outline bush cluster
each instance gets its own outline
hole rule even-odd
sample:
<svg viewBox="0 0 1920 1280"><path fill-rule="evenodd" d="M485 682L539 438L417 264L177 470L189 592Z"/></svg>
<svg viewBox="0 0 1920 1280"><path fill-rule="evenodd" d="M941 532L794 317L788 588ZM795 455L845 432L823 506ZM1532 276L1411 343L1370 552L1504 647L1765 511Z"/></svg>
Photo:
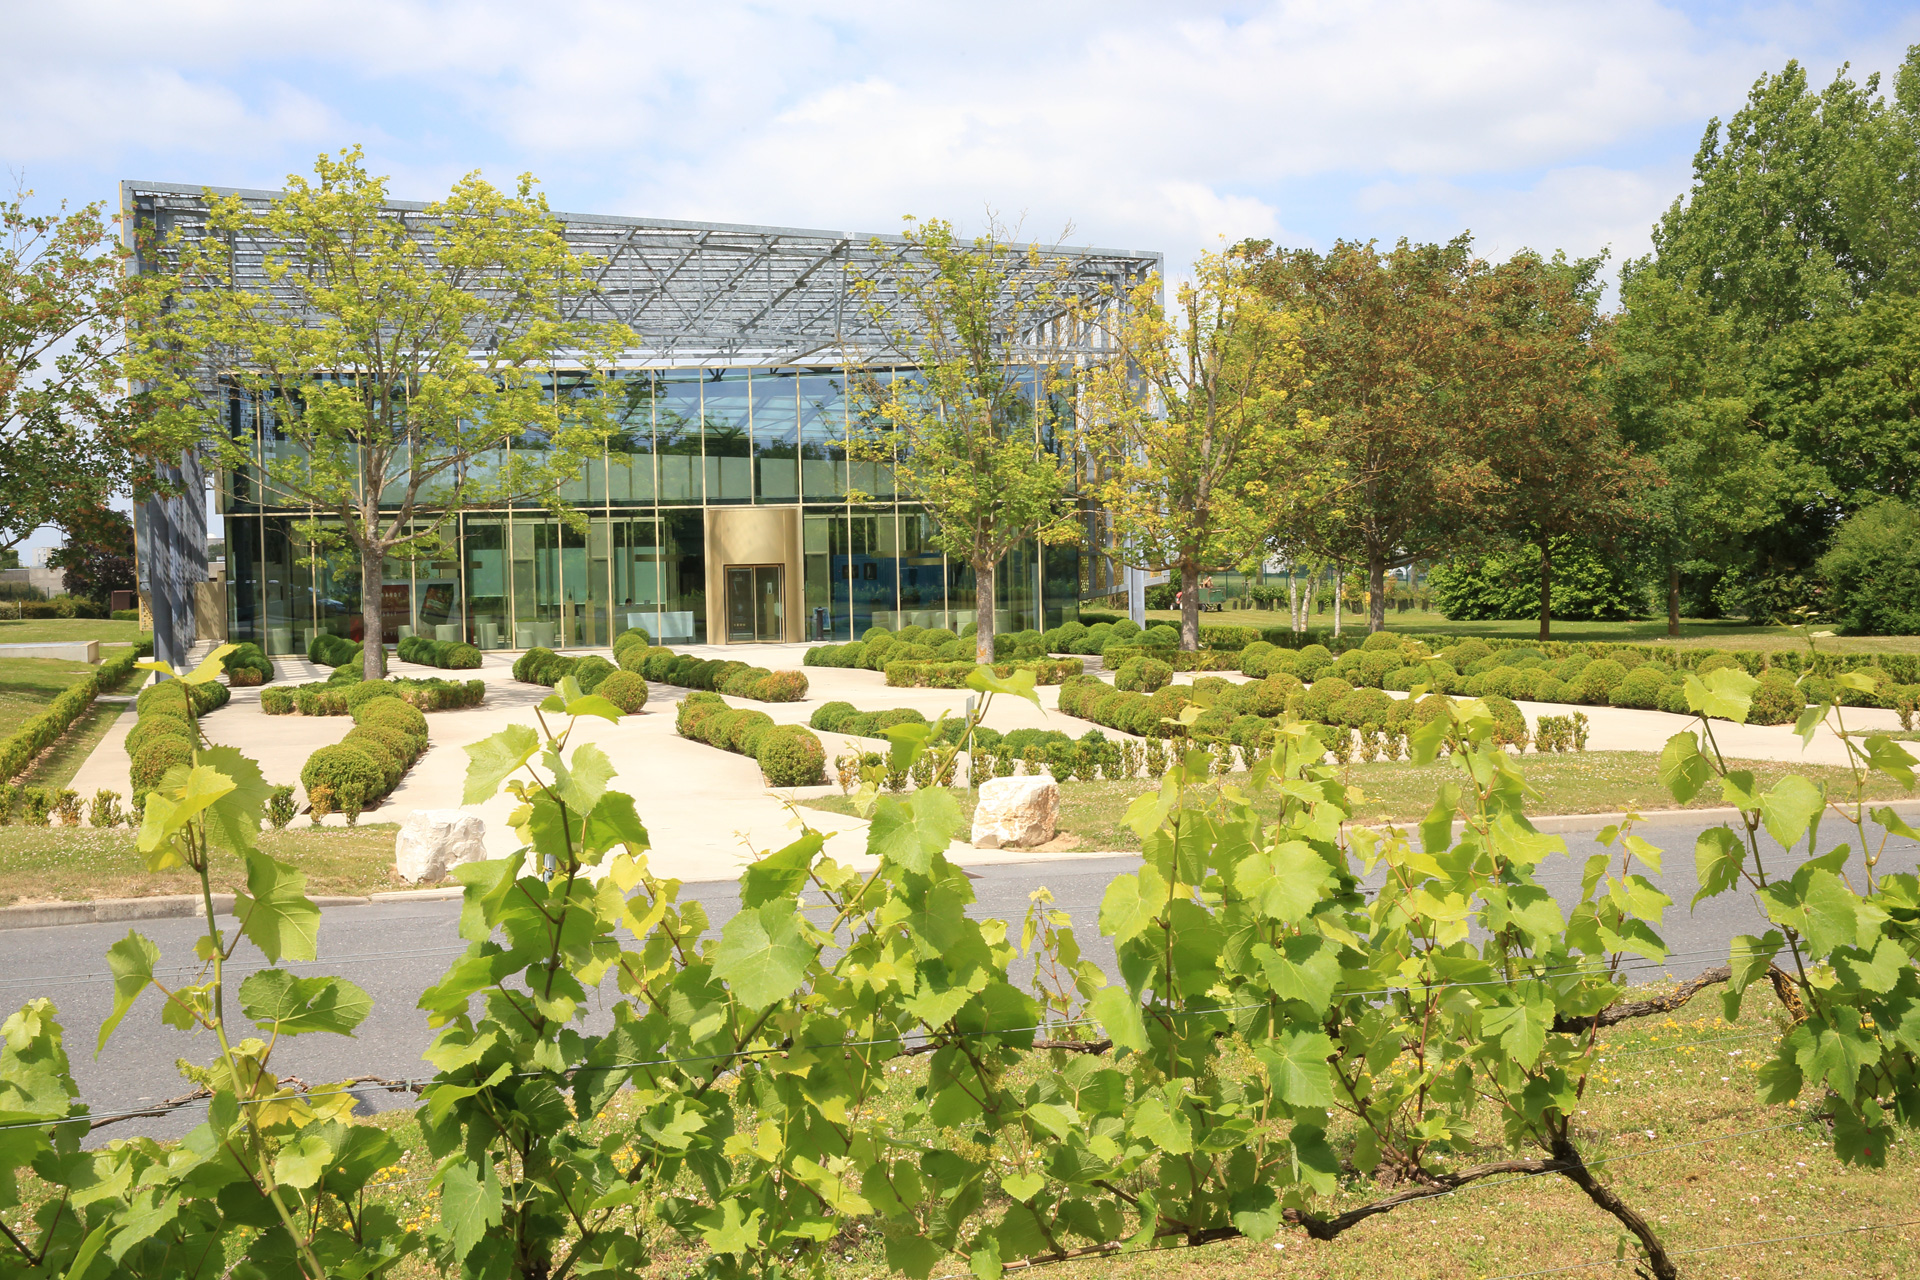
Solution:
<svg viewBox="0 0 1920 1280"><path fill-rule="evenodd" d="M1135 657L1127 660L1116 670L1114 684L1117 689L1145 693L1153 693L1171 682L1174 668L1168 663L1151 657Z"/></svg>
<svg viewBox="0 0 1920 1280"><path fill-rule="evenodd" d="M149 638L134 646L126 653L102 664L100 668L56 695L42 712L28 718L12 735L0 740L0 779L15 777L24 772L41 753L56 742L91 704L99 692L118 687L132 671L136 662L152 650Z"/></svg>
<svg viewBox="0 0 1920 1280"><path fill-rule="evenodd" d="M894 661L885 667L886 684L891 687L965 688L968 677L978 664L970 661ZM1078 658L1041 658L992 665L994 673L1003 678L1018 670L1032 670L1036 685L1058 684L1068 676L1081 673L1083 665Z"/></svg>
<svg viewBox="0 0 1920 1280"><path fill-rule="evenodd" d="M140 621L140 611L137 607L131 609L114 610L109 614L112 621Z"/></svg>
<svg viewBox="0 0 1920 1280"><path fill-rule="evenodd" d="M882 738L884 728L903 723L926 723L927 717L917 709L901 708L862 713L850 703L843 701L834 701L825 704L814 712L809 722L811 729L872 738Z"/></svg>
<svg viewBox="0 0 1920 1280"><path fill-rule="evenodd" d="M423 713L477 706L484 700L485 686L482 680L452 681L439 678L420 679L392 677L384 681L342 680L334 679L291 686L279 686L262 691L261 710L270 716L297 713L310 716L343 715L373 696L395 696Z"/></svg>
<svg viewBox="0 0 1920 1280"><path fill-rule="evenodd" d="M356 700L351 710L356 725L338 744L322 747L309 756L301 772L301 782L316 818L335 811L344 812L350 821L390 793L429 744L426 715L402 699L389 682L364 682L348 696Z"/></svg>
<svg viewBox="0 0 1920 1280"><path fill-rule="evenodd" d="M756 759L769 786L784 787L819 785L824 782L825 751L818 738L803 725L776 725L764 711L731 708L718 694L696 690L680 701L675 728L680 735Z"/></svg>
<svg viewBox="0 0 1920 1280"><path fill-rule="evenodd" d="M397 655L402 661L444 669L460 670L477 669L482 665L482 653L477 647L463 642L434 640L419 636L402 638L397 647Z"/></svg>
<svg viewBox="0 0 1920 1280"><path fill-rule="evenodd" d="M29 600L9 602L8 612L22 619L106 619L109 611L102 605L85 597L62 594L45 601ZM138 620L138 611L134 610L130 612L132 620Z"/></svg>
<svg viewBox="0 0 1920 1280"><path fill-rule="evenodd" d="M789 702L805 700L810 685L802 671L775 671L734 660L702 659L692 655L678 654L665 647L642 647L636 644L623 649L621 660L622 669L655 681L679 687L766 702Z"/></svg>
<svg viewBox="0 0 1920 1280"><path fill-rule="evenodd" d="M634 714L643 711L650 695L650 690L645 680L638 673L622 670L614 670L599 683L596 693L614 703L623 713Z"/></svg>
<svg viewBox="0 0 1920 1280"><path fill-rule="evenodd" d="M973 661L976 650L971 626L960 636L947 629L906 626L895 632L878 627L869 627L857 642L814 646L803 656L803 666L839 667L883 671L890 661ZM1010 656L1045 656L1036 631L994 636L996 661L1004 651Z"/></svg>
<svg viewBox="0 0 1920 1280"><path fill-rule="evenodd" d="M653 646L652 638L644 628L633 627L616 636L611 647L615 664L631 671L625 660L626 654L631 650L645 651Z"/></svg>
<svg viewBox="0 0 1920 1280"><path fill-rule="evenodd" d="M329 632L322 632L315 635L309 644L307 652L308 660L316 664L330 667L359 666L363 661L363 645Z"/></svg>
<svg viewBox="0 0 1920 1280"><path fill-rule="evenodd" d="M222 658L222 666L231 687L250 687L262 685L272 680L275 674L273 664L258 646L250 642L241 642Z"/></svg>
<svg viewBox="0 0 1920 1280"><path fill-rule="evenodd" d="M148 686L135 698L136 722L126 741L130 762L130 783L136 806L142 804L145 795L159 785L170 767L191 763L195 739L194 720L226 704L231 695L228 686L216 681L192 686L176 679Z"/></svg>

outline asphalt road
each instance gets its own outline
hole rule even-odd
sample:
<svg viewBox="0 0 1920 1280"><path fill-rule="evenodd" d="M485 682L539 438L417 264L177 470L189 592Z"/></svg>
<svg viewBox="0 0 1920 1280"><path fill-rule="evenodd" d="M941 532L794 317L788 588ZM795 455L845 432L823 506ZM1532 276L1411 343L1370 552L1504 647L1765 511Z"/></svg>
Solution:
<svg viewBox="0 0 1920 1280"><path fill-rule="evenodd" d="M317 1034L282 1041L273 1058L277 1070L315 1083L365 1074L403 1078L432 1074L419 1055L431 1039L415 1001L464 947L457 935L458 901L326 908L320 934L321 960L300 970L340 974L360 984L374 999L374 1010L351 1039ZM214 1055L212 1042L159 1025L156 995L146 994L96 1061L92 1042L111 1007L112 989L103 960L106 948L128 932L128 925L77 925L0 933L0 1011L45 994L58 1004L80 1093L97 1115L131 1108L188 1091L173 1065L180 1056L201 1063ZM1688 911L1695 888L1693 845L1706 820L1677 815L1644 823L1638 833L1666 851L1663 876L1653 877L1675 901L1660 929L1673 953L1665 972L1682 978L1724 961L1732 936L1763 931L1764 922L1746 893L1727 894ZM1074 919L1084 951L1111 971L1111 954L1096 934L1097 907L1112 876L1139 865L1134 857L984 866L975 870L976 916L1019 922L1034 888L1045 884ZM1563 832L1570 858L1550 858L1539 868L1542 881L1564 902L1577 899L1581 867L1599 847L1594 828ZM143 921L137 928L160 947L164 966L191 960L196 920ZM96 1131L96 1141L139 1134L178 1137L196 1122L194 1106L166 1118L132 1120ZM731 881L688 885L682 893L705 904L717 930L737 907L736 886ZM1891 841L1879 865L1882 872L1920 870L1920 843ZM361 1093L364 1106L375 1109L410 1105L409 1096L370 1089ZM1830 848L1845 836L1829 819L1822 844ZM1782 866L1785 855L1763 837L1763 848ZM235 981L259 961L254 959L229 971ZM1651 981L1664 972L1651 967L1637 976Z"/></svg>

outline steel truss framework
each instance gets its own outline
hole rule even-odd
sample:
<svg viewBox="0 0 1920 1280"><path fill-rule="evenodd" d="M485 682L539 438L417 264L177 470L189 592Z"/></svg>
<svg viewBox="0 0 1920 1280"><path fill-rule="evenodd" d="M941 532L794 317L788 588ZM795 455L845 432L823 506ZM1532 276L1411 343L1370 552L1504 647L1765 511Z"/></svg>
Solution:
<svg viewBox="0 0 1920 1280"><path fill-rule="evenodd" d="M558 213L574 251L595 260L597 292L570 300L574 317L624 324L637 335L628 359L637 364L855 365L901 362L893 335L912 328L900 305L899 273L916 265L915 249L904 237L790 228ZM1161 253L1041 245L1034 268L1022 271L1029 290L1049 280L1063 303L1110 304L1162 269ZM121 185L125 225L144 231L142 270L165 271L168 239L205 234L205 190L265 207L279 192L128 181ZM1045 344L1051 354L1071 360L1099 356L1102 346L1099 330L1051 323ZM265 254L288 247L256 241L231 246L240 277L264 293L270 290L260 266ZM422 203L390 200L387 207L424 244L432 239L432 223Z"/></svg>

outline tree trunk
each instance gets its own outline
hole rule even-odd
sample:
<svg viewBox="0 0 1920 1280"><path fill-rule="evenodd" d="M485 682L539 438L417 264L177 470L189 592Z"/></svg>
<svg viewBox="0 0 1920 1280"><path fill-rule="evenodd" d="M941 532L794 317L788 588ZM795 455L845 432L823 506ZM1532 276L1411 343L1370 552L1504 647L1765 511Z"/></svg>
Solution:
<svg viewBox="0 0 1920 1280"><path fill-rule="evenodd" d="M1638 1239L1646 1254L1646 1265L1657 1280L1678 1280L1679 1272L1653 1228L1639 1213L1593 1175L1577 1149L1564 1137L1556 1137L1551 1144L1551 1153L1555 1159L1564 1163L1559 1172L1583 1191L1595 1205L1611 1215Z"/></svg>
<svg viewBox="0 0 1920 1280"><path fill-rule="evenodd" d="M1332 615L1333 627L1333 635L1336 639L1341 635L1342 615L1342 606L1343 570L1340 562L1336 560L1333 567Z"/></svg>
<svg viewBox="0 0 1920 1280"><path fill-rule="evenodd" d="M1539 545L1542 554L1540 584L1540 621L1538 639L1544 642L1550 639L1551 601L1551 550L1549 541L1543 538Z"/></svg>
<svg viewBox="0 0 1920 1280"><path fill-rule="evenodd" d="M995 562L991 560L975 560L972 564L975 577L976 637L976 663L992 664L994 655L993 639L995 626Z"/></svg>
<svg viewBox="0 0 1920 1280"><path fill-rule="evenodd" d="M1299 595L1295 575L1295 564L1288 560L1286 567L1288 579L1288 592L1290 627L1293 632L1298 633L1303 630L1299 605Z"/></svg>
<svg viewBox="0 0 1920 1280"><path fill-rule="evenodd" d="M1368 574L1370 596L1368 625L1369 633L1375 633L1384 630L1386 611L1386 567L1384 551L1375 551L1369 555Z"/></svg>
<svg viewBox="0 0 1920 1280"><path fill-rule="evenodd" d="M1668 569L1667 611L1667 634L1672 637L1680 636L1679 613L1680 579L1677 563L1670 559Z"/></svg>
<svg viewBox="0 0 1920 1280"><path fill-rule="evenodd" d="M1180 645L1183 651L1195 651L1199 648L1198 592L1199 566L1195 560L1186 559L1181 562L1181 634Z"/></svg>
<svg viewBox="0 0 1920 1280"><path fill-rule="evenodd" d="M361 548L361 582L363 637L363 680L384 680L384 624L382 590L383 580L383 555L381 549L364 543Z"/></svg>

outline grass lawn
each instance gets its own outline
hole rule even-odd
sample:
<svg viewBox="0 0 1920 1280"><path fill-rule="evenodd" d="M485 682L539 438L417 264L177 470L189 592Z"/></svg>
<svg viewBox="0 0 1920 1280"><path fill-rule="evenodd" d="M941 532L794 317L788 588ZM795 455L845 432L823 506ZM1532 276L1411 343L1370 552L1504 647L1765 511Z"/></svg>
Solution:
<svg viewBox="0 0 1920 1280"><path fill-rule="evenodd" d="M1667 636L1665 618L1616 622L1553 622L1553 640L1658 644L1738 650L1803 649L1805 642L1801 635L1785 627L1756 626L1740 620L1681 619L1681 635L1676 639ZM1388 630L1455 637L1490 636L1535 639L1538 635L1537 619L1477 622L1453 621L1433 612L1388 613ZM1821 649L1833 652L1920 652L1920 636L1871 636L1822 639ZM1235 611L1202 614L1204 625L1287 626L1290 620L1284 609ZM1342 629L1365 633L1365 614L1342 613ZM1178 623L1179 615L1170 611L1149 611L1148 620ZM1312 628L1331 628L1332 613L1320 613L1309 619Z"/></svg>
<svg viewBox="0 0 1920 1280"><path fill-rule="evenodd" d="M110 897L134 897L199 892L198 877L186 871L150 873L136 847L136 833L127 828L99 831L86 827L30 827L11 825L0 827L0 905L37 901L79 901ZM306 872L309 894L352 895L403 888L392 872L397 824L366 824L356 827L295 828L262 834L261 850ZM245 888L245 869L237 859L221 854L214 863L213 888L220 893Z"/></svg>
<svg viewBox="0 0 1920 1280"><path fill-rule="evenodd" d="M1721 1020L1719 999L1709 991L1672 1016L1627 1023L1600 1033L1603 1063L1583 1099L1579 1138L1600 1179L1650 1220L1690 1277L1795 1280L1814 1275L1894 1279L1920 1273L1920 1227L1848 1232L1850 1228L1911 1222L1920 1192L1920 1161L1911 1140L1893 1146L1881 1170L1841 1165L1809 1109L1756 1102L1756 1072L1786 1020L1765 984L1755 984L1738 1024ZM1572 1275L1626 1276L1614 1262L1622 1231L1566 1179L1547 1177L1493 1180L1372 1218L1330 1242L1314 1242L1296 1228L1260 1245L1242 1240L1049 1265L1047 1272L1065 1280L1372 1279L1473 1280L1567 1267ZM885 1076L885 1089L848 1108L847 1126L903 1144L981 1154L976 1132L906 1125L905 1112L927 1077L928 1058L910 1058ZM407 1226L425 1226L437 1219L436 1160L409 1111L395 1109L364 1121L392 1132L404 1156L377 1175L370 1199L386 1203ZM880 1233L857 1224L837 1237L825 1263L827 1280L876 1280L889 1274ZM664 1280L697 1273L708 1257L652 1216L645 1229L652 1260L641 1274ZM628 1088L581 1135L590 1142L632 1130L641 1109ZM1315 1210L1330 1214L1382 1197L1384 1187L1349 1171L1336 1195L1316 1201ZM1461 1165L1506 1157L1494 1122L1487 1118ZM437 1276L424 1249L389 1273L410 1280ZM989 1223L1008 1209L1008 1198L992 1181L977 1220ZM761 1119L744 1096L735 1101L734 1131L752 1135ZM1016 1094L1048 1064L1036 1053L1010 1073ZM1327 1135L1338 1152L1352 1148L1351 1123L1339 1116ZM965 1256L936 1263L935 1277L967 1276ZM31 1204L44 1189L24 1175L22 1189ZM681 1185L659 1189L703 1195L684 1172Z"/></svg>
<svg viewBox="0 0 1920 1280"><path fill-rule="evenodd" d="M1534 814L1567 814L1670 810L1677 808L1656 777L1656 757L1649 752L1596 752L1524 757L1527 779L1542 796L1528 806ZM1458 767L1443 761L1422 767L1403 762L1354 763L1345 769L1346 782L1365 796L1355 809L1357 820L1413 822L1427 815L1439 784L1460 778ZM1134 851L1141 845L1123 818L1133 798L1148 789L1144 779L1131 781L1061 782L1060 830L1087 850ZM1788 773L1797 773L1836 788L1851 785L1851 775L1841 768L1760 761L1734 761L1733 767L1752 771L1763 787ZM1869 783L1868 796L1874 799L1904 799L1910 794L1878 775ZM802 803L836 813L854 814L853 802L846 796L826 796ZM962 820L953 838L965 841L970 837L971 802L961 793ZM1718 788L1711 788L1687 808L1711 808L1720 804ZM1263 804L1277 809L1277 801L1263 799Z"/></svg>
<svg viewBox="0 0 1920 1280"><path fill-rule="evenodd" d="M133 715L131 707L115 702L97 702L80 716L48 753L36 763L23 780L25 785L59 788L68 787L80 768L123 713Z"/></svg>
<svg viewBox="0 0 1920 1280"><path fill-rule="evenodd" d="M0 644L66 642L97 640L104 646L112 644L133 644L144 634L136 621L72 619L27 619L23 620L0 620Z"/></svg>
<svg viewBox="0 0 1920 1280"><path fill-rule="evenodd" d="M15 733L26 720L41 713L58 694L96 669L85 663L50 659L2 657L0 661L0 738Z"/></svg>

